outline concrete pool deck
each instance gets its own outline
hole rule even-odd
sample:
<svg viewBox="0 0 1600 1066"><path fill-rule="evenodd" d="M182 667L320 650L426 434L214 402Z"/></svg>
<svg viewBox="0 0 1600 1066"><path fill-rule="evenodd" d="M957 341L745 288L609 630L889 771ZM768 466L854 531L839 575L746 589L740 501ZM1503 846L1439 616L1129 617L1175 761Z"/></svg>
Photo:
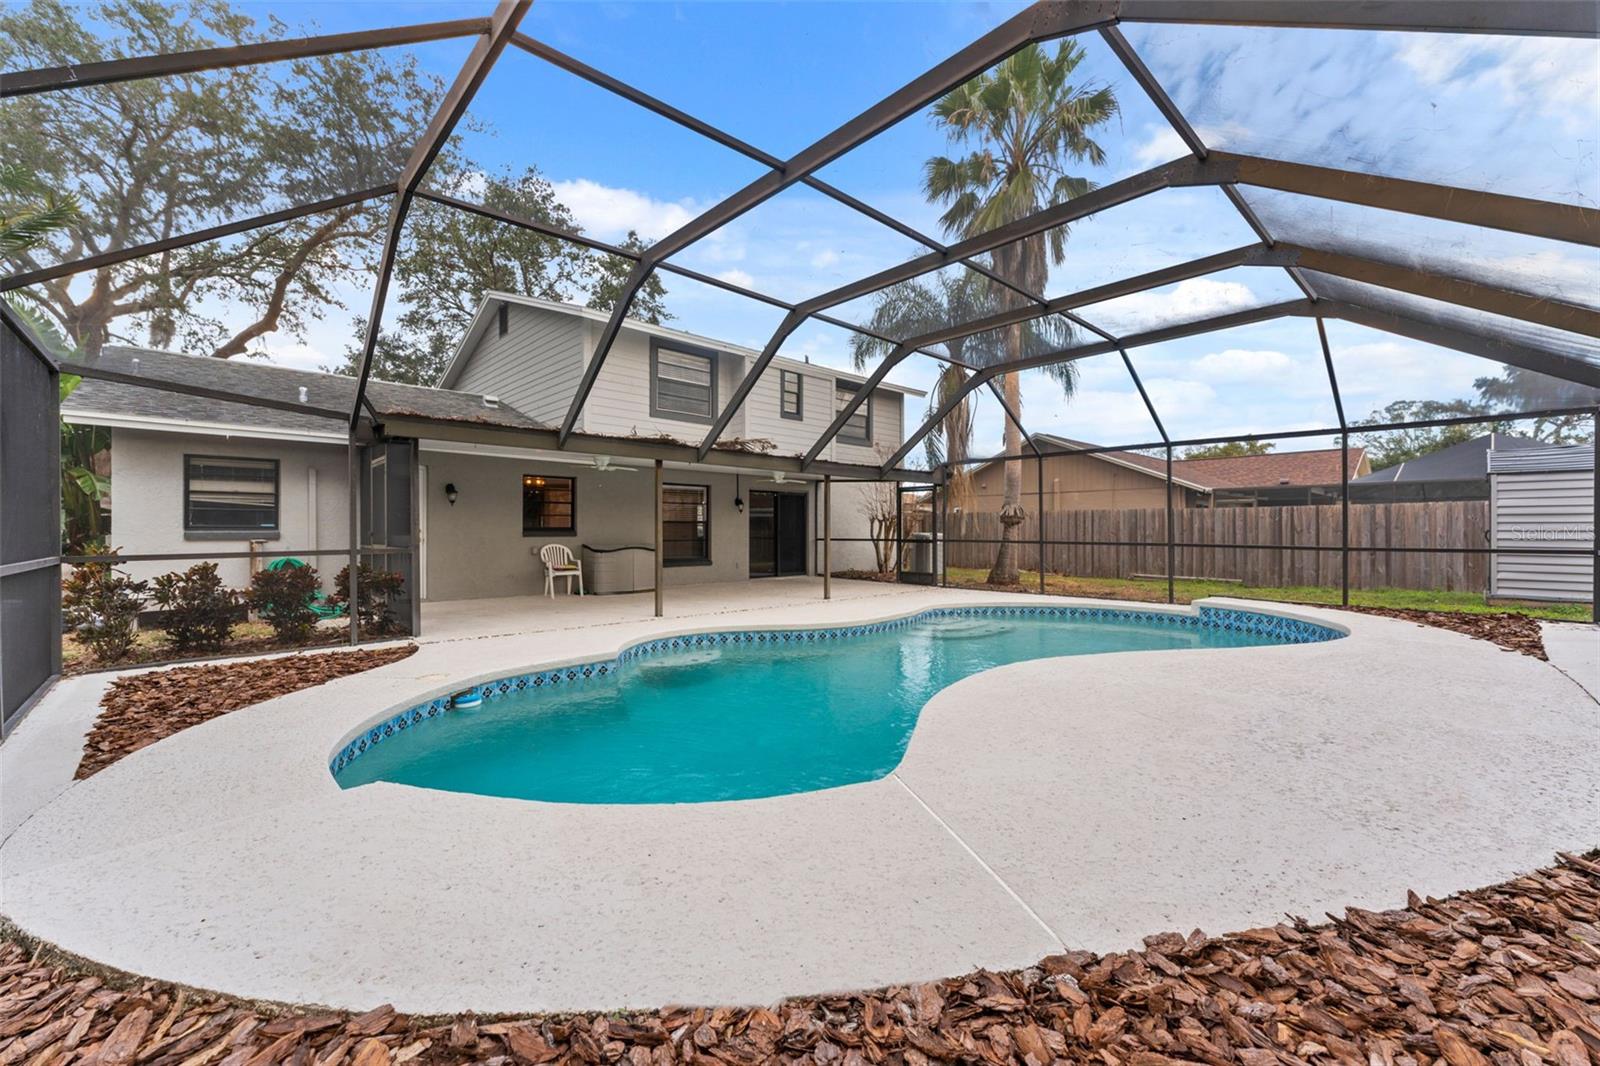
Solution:
<svg viewBox="0 0 1600 1066"><path fill-rule="evenodd" d="M636 603L566 605L545 629L517 631L514 605L441 619L412 658L225 715L137 752L84 783L5 788L7 836L0 850L0 911L26 931L109 966L250 997L358 1008L388 1001L409 1012L556 1010L708 1002L742 1003L1027 964L1064 946L1114 950L1162 929L1228 931L1347 905L1379 907L1498 880L1600 842L1600 707L1560 669L1454 633L1362 614L1238 602L1349 628L1347 639L1311 645L1110 654L1018 663L961 680L928 702L900 768L882 781L774 799L674 806L562 805L443 793L384 783L341 791L325 767L338 740L358 724L458 679L607 654L651 634L720 628L851 624L945 604L1065 602L1054 598L838 582L830 604L805 579L679 600L669 619L633 618ZM67 751L102 683L84 679L51 695L0 749L0 771L24 755Z"/></svg>

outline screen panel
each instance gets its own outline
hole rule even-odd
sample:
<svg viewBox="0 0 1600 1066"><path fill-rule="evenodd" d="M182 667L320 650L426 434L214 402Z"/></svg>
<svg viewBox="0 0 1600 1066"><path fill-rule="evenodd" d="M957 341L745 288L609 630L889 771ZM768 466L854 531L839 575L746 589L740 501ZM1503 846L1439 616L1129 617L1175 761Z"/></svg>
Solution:
<svg viewBox="0 0 1600 1066"><path fill-rule="evenodd" d="M1600 168L1595 167L1600 140L1600 42L1564 38L1313 29L1142 24L1126 27L1127 37L1209 148L1532 198L1593 206L1600 202Z"/></svg>

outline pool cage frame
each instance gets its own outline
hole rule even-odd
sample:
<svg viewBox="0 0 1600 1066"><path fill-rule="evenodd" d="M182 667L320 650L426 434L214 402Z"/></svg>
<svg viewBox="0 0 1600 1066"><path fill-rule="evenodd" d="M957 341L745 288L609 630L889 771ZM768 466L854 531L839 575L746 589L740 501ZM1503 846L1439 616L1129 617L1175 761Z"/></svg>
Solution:
<svg viewBox="0 0 1600 1066"><path fill-rule="evenodd" d="M1344 443L1342 543L1336 547L1241 546L1266 550L1341 551L1343 599L1348 603L1350 552L1349 531L1349 441L1351 433L1583 414L1600 421L1600 408L1587 407L1393 423L1352 423L1346 418L1324 322L1332 317L1581 385L1600 388L1600 361L1472 326L1436 321L1317 291L1307 271L1513 319L1589 343L1600 335L1600 309L1377 257L1275 240L1238 189L1247 186L1595 247L1600 245L1600 209L1209 149L1119 29L1123 22L1592 38L1600 36L1600 6L1558 0L1285 0L1040 0L789 158L779 158L519 30L533 0L500 0L488 16L0 74L0 98L455 38L474 39L471 51L393 182L12 275L0 281L1 292L305 217L339 207L388 198L389 210L352 403L337 414L348 425L350 532L351 585L357 585L361 518L358 448L383 437L386 418L367 395L375 347L408 211L420 199L631 261L629 274L558 428L522 433L529 447L587 450L576 425L637 293L656 271L678 275L786 312L699 444L635 442L619 455L704 463L786 339L810 319L874 337L894 346L804 456L743 456L752 466L814 477L827 516L833 480L927 482L946 504L952 464L927 471L900 465L957 404L987 388L1026 443L1025 452L964 460L968 464L1034 459L1043 503L1043 461L1049 457L996 387L1003 375L1103 354L1117 354L1161 439L1155 441L1073 450L1073 455L1145 449L1165 454L1168 599L1174 594L1173 449L1211 443L1336 436ZM946 244L818 178L818 170L1028 45L1092 33L1105 42L1187 148L1189 154L974 237ZM516 48L767 168L767 172L653 244L635 250L422 187L425 176L506 48ZM1288 317L1313 319L1339 424L1312 430L1184 440L1170 437L1129 353L1142 346ZM1218 187L1258 239L1253 244L1055 298L1033 292L996 272L981 256L1166 188ZM669 258L793 185L802 185L928 248L921 256L796 303L671 262ZM1079 307L1244 265L1285 271L1303 295L1297 299L1118 337L1075 313ZM913 353L964 367L968 381L876 467L822 460L821 455L873 388ZM836 306L957 263L981 274L1016 307L898 341L829 314ZM992 365L959 362L936 345L1049 316L1060 316L1089 341ZM306 407L146 378L75 360L57 371L263 406ZM823 519L821 560L827 586L831 521ZM1516 552L1595 557L1595 547ZM1494 548L1388 548L1392 551L1495 552ZM359 623L352 614L349 640L360 640ZM82 561L59 557L26 565ZM1045 571L1041 522L1040 585ZM8 313L8 328L26 329Z"/></svg>

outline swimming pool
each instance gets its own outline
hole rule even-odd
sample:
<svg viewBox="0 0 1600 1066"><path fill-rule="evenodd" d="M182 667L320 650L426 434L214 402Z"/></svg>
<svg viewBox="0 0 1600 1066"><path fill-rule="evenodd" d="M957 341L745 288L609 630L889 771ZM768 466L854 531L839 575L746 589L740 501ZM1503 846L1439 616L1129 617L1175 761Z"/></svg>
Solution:
<svg viewBox="0 0 1600 1066"><path fill-rule="evenodd" d="M329 767L343 788L379 781L502 797L576 803L663 803L747 799L814 790L881 778L899 764L924 703L944 686L989 668L1030 659L1111 652L1243 647L1323 641L1344 635L1336 629L1268 613L1204 608L1185 613L1074 607L968 607L935 609L892 621L832 629L738 631L669 637L631 646L614 658L483 682L455 701L442 696L367 727L344 742Z"/></svg>

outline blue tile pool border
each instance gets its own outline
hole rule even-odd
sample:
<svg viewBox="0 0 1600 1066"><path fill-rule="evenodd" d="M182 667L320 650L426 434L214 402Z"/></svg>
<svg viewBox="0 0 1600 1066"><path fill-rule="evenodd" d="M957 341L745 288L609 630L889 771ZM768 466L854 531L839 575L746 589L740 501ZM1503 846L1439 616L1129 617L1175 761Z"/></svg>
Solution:
<svg viewBox="0 0 1600 1066"><path fill-rule="evenodd" d="M630 661L671 652L699 650L728 644L787 645L856 638L904 628L934 617L1039 617L1121 621L1180 628L1211 628L1271 637L1281 644L1319 643L1345 636L1344 632L1327 625L1264 612L1202 606L1195 612L1155 611L1068 605L984 605L933 608L901 618L850 626L791 629L756 629L686 634L651 639L628 646L611 658L518 674L476 684L460 692L424 701L370 726L346 743L328 765L335 776L375 745L446 714L456 696L473 692L486 701L531 688L558 687L610 676Z"/></svg>

